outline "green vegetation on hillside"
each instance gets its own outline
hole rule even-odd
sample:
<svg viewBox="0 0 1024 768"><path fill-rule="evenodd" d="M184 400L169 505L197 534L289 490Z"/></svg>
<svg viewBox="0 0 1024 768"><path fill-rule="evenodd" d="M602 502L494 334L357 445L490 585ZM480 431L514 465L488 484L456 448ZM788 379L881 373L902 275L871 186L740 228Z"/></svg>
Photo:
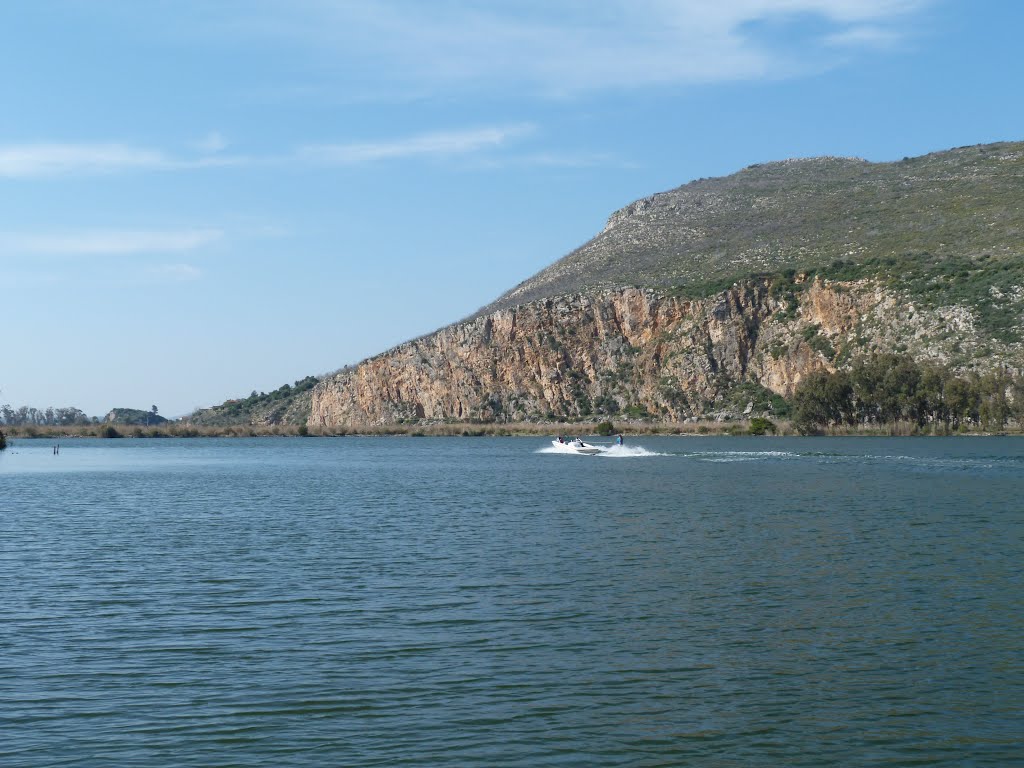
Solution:
<svg viewBox="0 0 1024 768"><path fill-rule="evenodd" d="M254 390L246 399L236 400L228 400L218 408L227 416L235 416L250 413L263 407L289 400L302 393L312 389L318 381L316 377L310 376L293 383L294 385L285 384L276 390L269 393L258 393Z"/></svg>
<svg viewBox="0 0 1024 768"><path fill-rule="evenodd" d="M665 294L697 299L708 297L727 289L737 282L748 280L765 280L771 282L773 298L789 299L793 311L797 305L796 296L816 277L834 281L874 280L883 286L902 293L922 307L933 308L958 305L970 310L977 327L991 338L1002 343L1020 342L1024 328L1024 242L1020 253L996 257L987 253L971 256L955 255L941 258L929 253L906 253L899 256L870 257L860 262L839 259L820 267L807 264L770 273L748 273L736 279L727 278L670 287Z"/></svg>
<svg viewBox="0 0 1024 768"><path fill-rule="evenodd" d="M838 261L818 271L821 276L837 280L875 278L929 307L960 305L971 309L978 327L998 341L1009 343L1020 339L1022 318L1021 292L1024 287L1024 241L1020 252L997 257L987 252L973 256L954 255L941 258L927 252L903 254L899 257L873 257L859 263Z"/></svg>
<svg viewBox="0 0 1024 768"><path fill-rule="evenodd" d="M304 424L309 415L311 399L310 392L320 379L314 376L308 376L291 384L287 384L269 393L253 391L249 396L243 399L230 399L218 406L197 411L187 418L188 423L196 425L217 426L236 424Z"/></svg>
<svg viewBox="0 0 1024 768"><path fill-rule="evenodd" d="M778 417L785 417L789 415L790 405L782 396L775 393L755 381L744 381L730 388L725 399L725 408L736 413L743 413L749 405L751 413L762 413L769 412Z"/></svg>

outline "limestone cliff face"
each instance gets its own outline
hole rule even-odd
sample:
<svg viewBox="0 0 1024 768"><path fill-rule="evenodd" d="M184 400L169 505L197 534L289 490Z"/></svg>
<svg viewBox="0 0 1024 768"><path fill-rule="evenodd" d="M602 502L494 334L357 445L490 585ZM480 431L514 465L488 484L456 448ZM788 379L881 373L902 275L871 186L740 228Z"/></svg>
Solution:
<svg viewBox="0 0 1024 768"><path fill-rule="evenodd" d="M912 341L914 353L947 360L952 350L942 345L940 330L957 323L960 343L975 336L969 313L952 309L916 311L899 296L866 281L851 283L800 282L747 281L710 298L689 299L633 288L546 299L488 314L407 343L321 381L313 391L310 427L336 427L386 424L417 419L511 421L645 412L672 421L715 412L730 387L752 380L777 393L788 396L809 372L841 365L850 356L874 350L892 350L895 341Z"/></svg>

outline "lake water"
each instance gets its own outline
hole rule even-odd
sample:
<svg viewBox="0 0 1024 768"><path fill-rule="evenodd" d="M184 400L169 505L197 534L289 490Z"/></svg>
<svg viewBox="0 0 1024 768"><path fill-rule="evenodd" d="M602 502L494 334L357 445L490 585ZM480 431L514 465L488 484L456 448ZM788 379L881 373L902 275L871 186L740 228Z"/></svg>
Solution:
<svg viewBox="0 0 1024 768"><path fill-rule="evenodd" d="M1002 766L1024 762L1024 439L635 438L616 456L586 457L544 453L547 440L522 438L349 438L65 440L57 457L48 441L17 441L0 459L0 766Z"/></svg>

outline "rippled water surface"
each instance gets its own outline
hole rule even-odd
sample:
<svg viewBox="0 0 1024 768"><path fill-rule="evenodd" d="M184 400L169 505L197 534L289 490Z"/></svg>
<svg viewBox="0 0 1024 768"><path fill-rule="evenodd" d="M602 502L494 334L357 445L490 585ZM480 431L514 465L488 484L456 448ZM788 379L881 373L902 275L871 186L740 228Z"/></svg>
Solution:
<svg viewBox="0 0 1024 768"><path fill-rule="evenodd" d="M0 762L1 766L693 766L1010 765L1024 760L1024 441L1010 438L892 439L642 438L598 458L553 454L542 439L314 438L306 439L65 441L56 457L49 442L18 441L0 457Z"/></svg>

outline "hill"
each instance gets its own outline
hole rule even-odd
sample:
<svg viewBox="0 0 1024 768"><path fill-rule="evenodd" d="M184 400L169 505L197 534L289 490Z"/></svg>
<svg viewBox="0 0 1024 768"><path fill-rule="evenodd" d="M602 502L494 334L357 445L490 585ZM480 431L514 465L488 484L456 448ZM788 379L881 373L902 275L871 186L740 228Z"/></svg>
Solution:
<svg viewBox="0 0 1024 768"><path fill-rule="evenodd" d="M312 390L319 380L316 376L307 376L291 385L287 384L269 393L258 393L254 391L246 398L230 399L219 405L196 411L182 420L190 425L216 427L236 425L248 425L265 426L305 424L310 414Z"/></svg>
<svg viewBox="0 0 1024 768"><path fill-rule="evenodd" d="M612 215L599 235L466 319L328 376L298 394L258 395L197 414L196 418L307 420L308 426L326 431L402 423L457 421L499 422L605 418L687 420L757 414L781 415L803 382L856 367L865 359L925 361L927 367L902 366L907 371L941 372L937 379L974 390L984 372L1000 372L985 391L994 398L1000 381L1018 381L1024 359L1024 143L1001 143L950 150L888 164L839 157L790 160L752 166L728 177L700 180L635 202Z"/></svg>
<svg viewBox="0 0 1024 768"><path fill-rule="evenodd" d="M115 408L106 414L103 420L104 423L119 425L144 426L153 426L166 423L170 420L158 415L155 405L151 410L147 411L139 409L125 408Z"/></svg>

